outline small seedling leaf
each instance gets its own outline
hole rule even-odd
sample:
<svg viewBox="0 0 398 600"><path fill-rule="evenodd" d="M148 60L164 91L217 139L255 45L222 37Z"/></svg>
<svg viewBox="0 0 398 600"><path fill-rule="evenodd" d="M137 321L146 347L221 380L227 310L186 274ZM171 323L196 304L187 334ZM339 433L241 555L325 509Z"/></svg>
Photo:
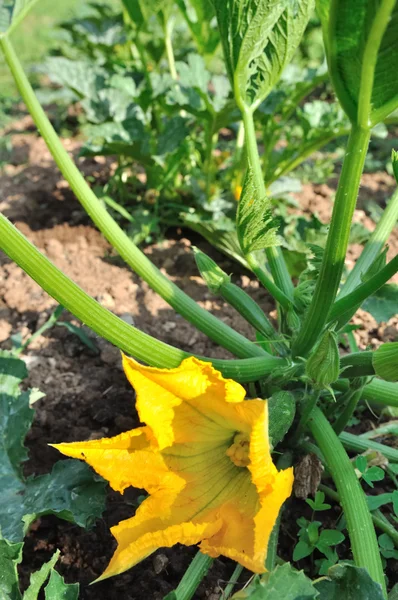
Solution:
<svg viewBox="0 0 398 600"><path fill-rule="evenodd" d="M344 541L345 537L340 531L330 529L326 529L320 532L319 543L329 546L337 545Z"/></svg>

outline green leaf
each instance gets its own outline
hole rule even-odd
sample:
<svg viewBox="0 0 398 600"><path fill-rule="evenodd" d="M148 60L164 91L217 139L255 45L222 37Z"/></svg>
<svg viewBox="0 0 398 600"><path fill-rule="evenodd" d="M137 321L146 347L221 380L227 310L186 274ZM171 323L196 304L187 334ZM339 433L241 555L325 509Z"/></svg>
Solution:
<svg viewBox="0 0 398 600"><path fill-rule="evenodd" d="M374 496L366 496L366 499L369 510L372 511L376 510L382 506L384 505L392 502L392 494L390 493L383 493L385 494L381 494Z"/></svg>
<svg viewBox="0 0 398 600"><path fill-rule="evenodd" d="M386 284L380 288L377 292L370 297L366 299L362 305L362 309L370 313L378 323L386 322L391 318L396 315L398 303L398 284Z"/></svg>
<svg viewBox="0 0 398 600"><path fill-rule="evenodd" d="M346 600L383 600L384 596L380 585L372 580L366 569L348 565L335 565L329 569L327 578L323 578L315 582L314 586L319 591L321 600L335 600L339 598Z"/></svg>
<svg viewBox="0 0 398 600"><path fill-rule="evenodd" d="M0 35L7 32L9 35L25 17L38 1L39 0L0 0Z"/></svg>
<svg viewBox="0 0 398 600"><path fill-rule="evenodd" d="M246 589L239 592L232 597L232 600L250 599L251 600L314 600L320 596L310 580L303 571L298 571L292 567L288 562L283 565L278 566L272 571L262 576L261 578L257 577Z"/></svg>
<svg viewBox="0 0 398 600"><path fill-rule="evenodd" d="M380 122L398 106L398 80L391 75L398 70L398 38L396 34L398 26L398 5L395 0L357 0L353 11L351 4L343 0L322 0L317 2L323 28L330 72L337 95L346 113L352 122L367 128Z"/></svg>
<svg viewBox="0 0 398 600"><path fill-rule="evenodd" d="M50 573L58 559L60 552L59 550L54 553L51 559L47 563L43 564L41 568L37 571L32 574L30 578L30 584L28 588L25 592L23 596L23 600L37 600L40 590L48 578Z"/></svg>
<svg viewBox="0 0 398 600"><path fill-rule="evenodd" d="M220 39L218 31L212 26L212 22L215 12L211 0L175 0L190 29L196 44L201 54L211 54L215 51Z"/></svg>
<svg viewBox="0 0 398 600"><path fill-rule="evenodd" d="M259 191L256 186L255 181L251 167L249 167L246 174L237 213L237 232L239 241L242 251L245 255L255 251L278 245L277 236L277 225L272 216L270 199L266 196L261 196Z"/></svg>
<svg viewBox="0 0 398 600"><path fill-rule="evenodd" d="M380 346L372 355L372 363L376 374L381 378L387 381L398 381L398 342L394 342L390 343L386 343Z"/></svg>
<svg viewBox="0 0 398 600"><path fill-rule="evenodd" d="M189 133L186 120L179 116L175 116L167 121L163 130L159 136L156 152L157 155L164 155L173 152L178 148Z"/></svg>
<svg viewBox="0 0 398 600"><path fill-rule="evenodd" d="M47 585L44 590L45 594L45 600L78 600L79 590L79 584L66 584L63 578L57 571L53 570L51 573L49 581Z"/></svg>
<svg viewBox="0 0 398 600"><path fill-rule="evenodd" d="M368 468L368 463L366 457L364 456L358 456L355 460L355 468L359 470L362 475Z"/></svg>
<svg viewBox="0 0 398 600"><path fill-rule="evenodd" d="M310 499L311 498L306 499L306 503L315 511L323 511L331 509L331 505L327 503L324 503L325 498L325 494L321 491L317 491L314 500Z"/></svg>
<svg viewBox="0 0 398 600"><path fill-rule="evenodd" d="M71 459L58 461L54 466L51 473L28 479L26 482L9 477L6 487L2 489L2 504L0 508L0 524L3 534L12 541L22 540L29 525L40 516L48 514L54 514L63 519L77 524L82 527L88 528L93 525L96 519L100 517L105 507L105 494L106 482L94 473L85 463Z"/></svg>
<svg viewBox="0 0 398 600"><path fill-rule="evenodd" d="M1 600L21 600L21 596L19 588L17 566L22 560L22 550L23 544L19 543L13 544L0 537L0 596Z"/></svg>
<svg viewBox="0 0 398 600"><path fill-rule="evenodd" d="M58 462L53 468L52 473L25 480L22 473L21 463L27 459L27 452L24 446L24 440L32 422L34 411L29 407L30 391L19 392L19 384L22 378L26 376L26 369L23 362L10 356L3 352L0 356L0 478L2 482L0 512L0 528L4 536L12 542L21 541L27 528L39 515L50 514L57 514L62 518L76 523L83 527L89 527L96 518L100 516L104 508L105 482L91 471L85 463L71 460Z"/></svg>
<svg viewBox="0 0 398 600"><path fill-rule="evenodd" d="M319 542L324 545L328 546L332 546L337 545L343 542L345 538L344 534L339 531L330 529L326 529L320 532Z"/></svg>
<svg viewBox="0 0 398 600"><path fill-rule="evenodd" d="M155 15L166 8L170 4L170 0L150 0L149 2L144 0L122 0L123 4L129 15L133 23L139 28L140 28L147 23L151 16Z"/></svg>
<svg viewBox="0 0 398 600"><path fill-rule="evenodd" d="M293 552L293 561L298 561L312 554L314 550L314 547L303 540L299 540L299 541L296 545Z"/></svg>
<svg viewBox="0 0 398 600"><path fill-rule="evenodd" d="M216 12L224 54L231 83L234 88L238 104L258 104L266 97L280 77L284 68L290 61L298 46L314 6L314 0L213 0Z"/></svg>

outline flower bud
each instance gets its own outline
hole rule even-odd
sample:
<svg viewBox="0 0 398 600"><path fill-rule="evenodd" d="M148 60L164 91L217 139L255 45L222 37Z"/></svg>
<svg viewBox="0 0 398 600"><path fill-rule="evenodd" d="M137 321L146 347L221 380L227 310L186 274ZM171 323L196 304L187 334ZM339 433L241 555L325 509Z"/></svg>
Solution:
<svg viewBox="0 0 398 600"><path fill-rule="evenodd" d="M313 351L306 363L306 374L313 383L316 389L328 389L331 383L337 380L340 372L340 359L336 333L331 330L326 330L320 341Z"/></svg>
<svg viewBox="0 0 398 600"><path fill-rule="evenodd" d="M211 292L218 294L221 286L226 283L230 283L230 277L208 256L197 248L193 247L196 264L201 275Z"/></svg>

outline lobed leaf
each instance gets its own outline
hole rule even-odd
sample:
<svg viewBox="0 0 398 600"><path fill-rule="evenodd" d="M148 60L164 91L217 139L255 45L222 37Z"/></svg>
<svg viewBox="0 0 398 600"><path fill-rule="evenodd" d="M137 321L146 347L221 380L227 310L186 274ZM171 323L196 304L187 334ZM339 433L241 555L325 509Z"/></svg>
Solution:
<svg viewBox="0 0 398 600"><path fill-rule="evenodd" d="M348 565L335 565L328 570L328 576L319 580L314 585L319 592L321 600L335 600L338 598L344 598L344 600L382 600L384 597L381 585L373 581L366 569Z"/></svg>
<svg viewBox="0 0 398 600"><path fill-rule="evenodd" d="M258 105L266 97L280 77L284 68L290 61L301 40L302 35L309 19L314 6L314 0L213 0L214 4L229 77L234 88L237 102L249 105L254 104Z"/></svg>
<svg viewBox="0 0 398 600"><path fill-rule="evenodd" d="M391 318L396 315L398 303L398 284L386 284L379 289L378 291L368 298L365 301L362 305L362 309L370 313L375 318L378 323L386 322Z"/></svg>
<svg viewBox="0 0 398 600"><path fill-rule="evenodd" d="M21 541L27 528L37 517L47 514L56 514L61 518L78 524L83 527L88 527L103 513L105 500L105 482L91 471L87 465L78 461L60 461L55 464L51 473L37 477L32 477L26 480L23 475L21 465L27 458L27 452L23 442L32 422L34 413L30 405L31 391L19 392L19 383L27 374L26 367L22 361L2 352L0 356L0 479L1 483L0 528L4 536L12 542Z"/></svg>
<svg viewBox="0 0 398 600"><path fill-rule="evenodd" d="M0 537L0 598L7 600L21 600L21 595L19 590L17 566L22 560L22 550L23 544L19 543L13 544Z"/></svg>
<svg viewBox="0 0 398 600"><path fill-rule="evenodd" d="M398 106L398 80L393 75L398 69L398 38L396 34L398 26L398 3L394 0L356 0L354 11L352 4L344 0L317 0L318 11L322 22L329 67L335 90L344 110L352 122L367 128L380 122Z"/></svg>
<svg viewBox="0 0 398 600"><path fill-rule="evenodd" d="M315 588L309 578L305 575L304 571L298 571L292 567L288 562L283 565L278 566L272 571L260 577L256 577L253 582L246 589L239 592L233 596L232 600L248 599L253 600L313 600L319 597L319 593Z"/></svg>
<svg viewBox="0 0 398 600"><path fill-rule="evenodd" d="M260 192L256 186L252 169L249 165L245 178L237 213L237 234L242 251L245 255L255 251L278 245L277 234L277 224L272 216L270 199L266 196L261 196Z"/></svg>

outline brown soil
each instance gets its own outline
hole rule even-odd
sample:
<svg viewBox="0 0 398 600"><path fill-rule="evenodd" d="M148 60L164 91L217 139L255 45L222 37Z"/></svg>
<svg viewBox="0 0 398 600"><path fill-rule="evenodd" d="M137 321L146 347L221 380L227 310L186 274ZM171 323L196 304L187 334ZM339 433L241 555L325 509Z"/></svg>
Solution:
<svg viewBox="0 0 398 600"><path fill-rule="evenodd" d="M35 136L17 135L13 139L14 151L12 163L5 167L0 195L0 208L32 242L36 244L54 263L102 304L142 330L184 350L215 357L227 357L228 353L209 340L175 313L114 255L109 245L93 227L55 168L43 141ZM119 351L103 340L95 339L100 352L97 356L64 328L55 327L34 341L24 357L31 372L27 384L44 392L47 396L35 404L36 416L27 443L30 453L25 474L46 473L60 457L47 443L111 436L137 426L133 392L121 372ZM109 491L106 511L102 520L89 532L52 517L41 518L31 529L26 539L22 575L26 585L28 574L47 560L55 548L60 548L62 555L59 569L69 582L80 581L82 599L112 600L121 597L126 600L161 599L177 585L195 552L193 548L178 547L160 551L123 575L90 587L89 583L101 574L115 547L108 527L133 514L140 491L128 490L123 497ZM0 259L0 341L3 348L10 348L9 335L21 332L25 338L43 324L57 304L2 253ZM245 321L221 300L211 295L198 275L188 240L177 234L173 238L149 247L144 251L165 273L202 306L242 333L253 339L253 333ZM246 289L268 314L273 311L273 303L267 293L240 268L199 240L194 240L228 272L233 272L234 281ZM360 347L373 346L398 337L397 318L380 326L363 310L356 318L365 328L356 334ZM233 570L232 561L216 560L208 576L195 595L196 599L217 600ZM329 213L332 189L327 186L306 187L301 197L304 211L316 210L324 219ZM105 181L108 176L112 161L78 160L85 174ZM374 185L374 193L384 203L393 183L381 174L364 181L367 189ZM308 513L309 507L300 500L294 508L287 511L294 518ZM370 229L374 226L364 212L357 211L356 217L363 220ZM291 532L285 531L287 560L292 545ZM75 154L80 144L67 139L67 149ZM351 248L349 260L357 258L359 248ZM333 523L338 517L340 511L336 508L330 518ZM241 584L251 577L246 570L242 575ZM391 247L398 248L398 235L391 242Z"/></svg>

